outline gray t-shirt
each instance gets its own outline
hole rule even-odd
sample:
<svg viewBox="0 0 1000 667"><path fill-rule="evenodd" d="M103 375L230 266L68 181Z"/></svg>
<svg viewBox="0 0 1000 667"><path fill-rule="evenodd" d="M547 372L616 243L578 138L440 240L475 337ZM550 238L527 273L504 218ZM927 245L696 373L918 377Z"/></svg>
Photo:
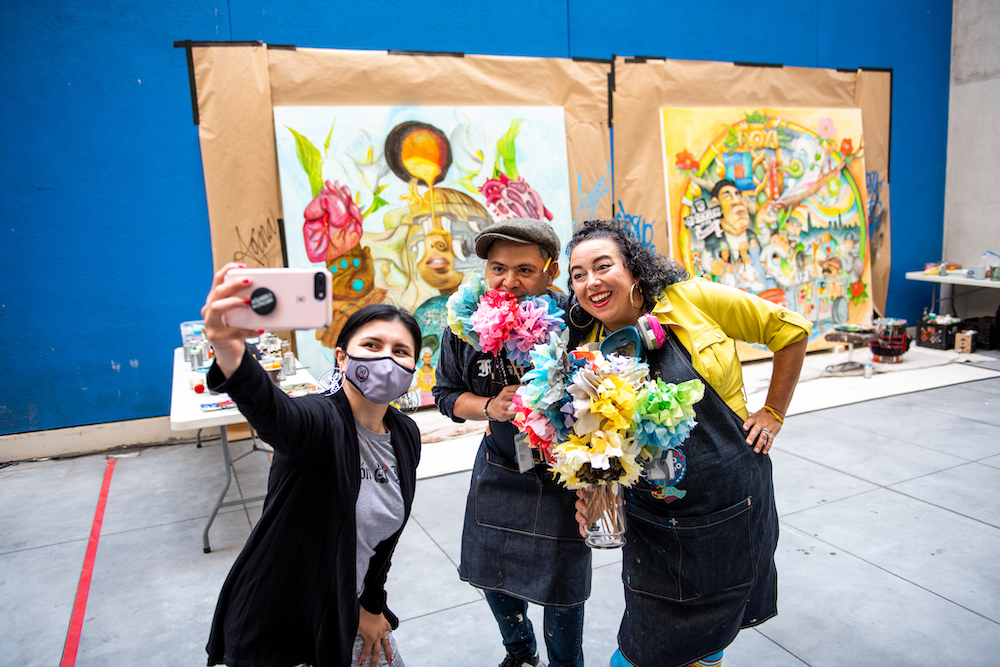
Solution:
<svg viewBox="0 0 1000 667"><path fill-rule="evenodd" d="M404 505L397 470L396 460L389 433L382 434L371 431L355 419L360 457L361 486L356 505L357 550L356 557L357 581L357 593L359 598L363 591L365 577L368 571L370 560L379 544L392 535L402 526L404 515Z"/></svg>

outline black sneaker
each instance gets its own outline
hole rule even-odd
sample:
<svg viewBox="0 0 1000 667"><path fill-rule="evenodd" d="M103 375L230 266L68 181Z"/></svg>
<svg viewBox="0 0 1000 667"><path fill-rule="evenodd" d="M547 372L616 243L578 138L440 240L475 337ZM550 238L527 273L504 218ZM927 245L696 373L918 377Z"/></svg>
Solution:
<svg viewBox="0 0 1000 667"><path fill-rule="evenodd" d="M504 660L500 663L499 667L545 667L544 663L541 663L539 656L537 654L528 660L520 661L511 654L508 653Z"/></svg>

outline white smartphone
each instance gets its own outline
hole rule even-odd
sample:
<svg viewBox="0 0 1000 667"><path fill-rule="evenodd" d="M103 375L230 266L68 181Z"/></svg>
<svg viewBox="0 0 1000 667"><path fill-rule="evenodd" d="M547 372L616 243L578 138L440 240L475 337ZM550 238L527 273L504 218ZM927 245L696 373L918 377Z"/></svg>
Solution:
<svg viewBox="0 0 1000 667"><path fill-rule="evenodd" d="M274 331L328 328L332 324L331 274L326 268L246 268L231 270L226 274L231 279L252 278L252 283L236 294L251 301L248 307L231 310L225 315L228 326L250 329Z"/></svg>

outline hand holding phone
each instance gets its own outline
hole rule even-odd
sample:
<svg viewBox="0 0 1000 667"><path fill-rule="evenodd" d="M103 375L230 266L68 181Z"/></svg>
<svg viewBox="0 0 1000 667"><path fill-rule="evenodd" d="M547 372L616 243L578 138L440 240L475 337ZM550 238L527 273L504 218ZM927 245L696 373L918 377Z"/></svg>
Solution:
<svg viewBox="0 0 1000 667"><path fill-rule="evenodd" d="M233 295L250 300L246 308L236 308L226 313L226 323L231 327L259 330L263 329L272 331L318 329L329 327L332 323L331 273L326 268L234 268L227 273L227 281L241 281L247 278L251 280L250 285Z"/></svg>

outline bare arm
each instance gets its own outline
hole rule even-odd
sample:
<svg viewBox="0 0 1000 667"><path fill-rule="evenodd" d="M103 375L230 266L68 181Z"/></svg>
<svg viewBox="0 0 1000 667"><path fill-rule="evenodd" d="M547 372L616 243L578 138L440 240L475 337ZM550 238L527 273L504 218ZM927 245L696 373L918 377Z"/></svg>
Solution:
<svg viewBox="0 0 1000 667"><path fill-rule="evenodd" d="M786 413L799 377L809 338L804 335L799 340L775 352L773 356L773 367L771 380L765 405L777 411L783 418ZM762 430L768 430L768 436L757 441L754 452L767 454L782 424L774 415L765 408L761 408L744 422L744 430L748 431L747 443L752 445Z"/></svg>

